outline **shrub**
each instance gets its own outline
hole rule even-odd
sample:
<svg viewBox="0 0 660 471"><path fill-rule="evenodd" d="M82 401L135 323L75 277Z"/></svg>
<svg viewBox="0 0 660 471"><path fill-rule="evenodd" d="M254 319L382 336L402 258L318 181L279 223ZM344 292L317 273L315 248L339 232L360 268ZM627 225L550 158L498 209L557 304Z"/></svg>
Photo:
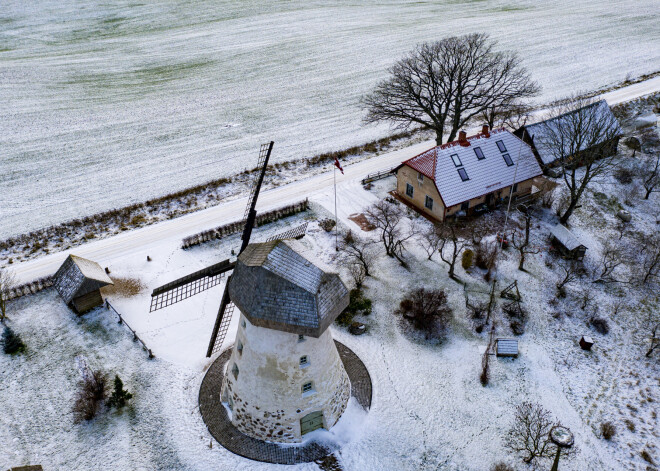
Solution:
<svg viewBox="0 0 660 471"><path fill-rule="evenodd" d="M609 332L609 324L607 320L602 318L599 318L595 317L590 320L591 325L598 333L603 334L608 334Z"/></svg>
<svg viewBox="0 0 660 471"><path fill-rule="evenodd" d="M105 391L106 379L103 373L98 370L87 376L79 383L79 389L76 395L76 399L73 407L74 419L76 423L94 418L101 407L105 399Z"/></svg>
<svg viewBox="0 0 660 471"><path fill-rule="evenodd" d="M326 218L319 221L319 225L324 231L329 232L335 227L336 223L334 220Z"/></svg>
<svg viewBox="0 0 660 471"><path fill-rule="evenodd" d="M474 253L471 249L467 249L463 251L461 262L462 267L465 271L472 267L474 257Z"/></svg>
<svg viewBox="0 0 660 471"><path fill-rule="evenodd" d="M610 440L614 437L616 433L616 429L615 425L611 422L602 422L600 425L601 436L606 440Z"/></svg>
<svg viewBox="0 0 660 471"><path fill-rule="evenodd" d="M489 242L483 241L477 246L476 257L476 266L482 269L490 270L494 267L496 258L497 250L497 244L493 241Z"/></svg>
<svg viewBox="0 0 660 471"><path fill-rule="evenodd" d="M491 471L515 471L513 467L510 466L503 462L500 462L495 464L491 467Z"/></svg>
<svg viewBox="0 0 660 471"><path fill-rule="evenodd" d="M3 343L3 349L6 354L14 354L24 352L26 347L19 335L14 332L10 327L5 327L2 337Z"/></svg>
<svg viewBox="0 0 660 471"><path fill-rule="evenodd" d="M624 421L629 431L634 432L635 432L636 428L635 423L630 420L631 419L627 419Z"/></svg>
<svg viewBox="0 0 660 471"><path fill-rule="evenodd" d="M123 389L123 383L118 375L116 375L114 381L114 390L111 396L108 401L108 406L112 407L121 408L125 406L127 401L132 398L132 394L127 391Z"/></svg>
<svg viewBox="0 0 660 471"><path fill-rule="evenodd" d="M346 327L350 326L353 322L354 315L369 315L372 311L372 302L369 298L365 297L361 289L357 288L350 291L350 299L348 307L338 316L336 320L337 324Z"/></svg>
<svg viewBox="0 0 660 471"><path fill-rule="evenodd" d="M654 461L651 456L647 450L643 450L640 454L641 458L648 462L649 464L653 465L655 464Z"/></svg>
<svg viewBox="0 0 660 471"><path fill-rule="evenodd" d="M395 313L402 316L406 320L416 329L424 332L426 338L440 338L444 332L451 318L452 312L447 303L447 297L443 290L425 290L423 287L409 292L401 302L399 307Z"/></svg>
<svg viewBox="0 0 660 471"><path fill-rule="evenodd" d="M621 167L620 166L615 173L615 177L620 183L624 184L628 184L632 182L633 180L634 174L631 170L626 168Z"/></svg>

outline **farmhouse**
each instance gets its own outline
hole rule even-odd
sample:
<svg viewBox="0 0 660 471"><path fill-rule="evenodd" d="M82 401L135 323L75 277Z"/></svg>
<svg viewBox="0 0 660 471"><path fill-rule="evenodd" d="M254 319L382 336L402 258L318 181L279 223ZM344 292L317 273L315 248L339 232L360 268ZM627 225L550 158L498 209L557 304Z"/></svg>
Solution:
<svg viewBox="0 0 660 471"><path fill-rule="evenodd" d="M67 305L79 314L81 314L104 303L99 289L108 285L113 285L112 281L101 267L96 262L73 255L69 255L65 261L58 270L55 275L55 279L54 286Z"/></svg>
<svg viewBox="0 0 660 471"><path fill-rule="evenodd" d="M562 158L579 161L579 153L587 151L596 151L601 153L603 157L614 155L617 151L619 138L623 133L616 118L605 100L601 100L587 106L542 122L524 126L513 132L531 146L535 156L544 169L554 167L560 164ZM578 131L581 137L580 142L576 142L569 134ZM565 149L556 149L556 142L565 142ZM614 129L603 132L603 128L607 130L611 125ZM576 147L575 152L570 148Z"/></svg>
<svg viewBox="0 0 660 471"><path fill-rule="evenodd" d="M432 220L443 221L449 217L471 214L477 205L492 207L508 199L511 192L514 199L531 193L534 178L540 176L542 172L529 146L510 132L504 129L489 130L487 126L483 126L482 132L468 138L462 130L458 140L428 150L404 162L396 169L397 181L397 193L401 200Z"/></svg>

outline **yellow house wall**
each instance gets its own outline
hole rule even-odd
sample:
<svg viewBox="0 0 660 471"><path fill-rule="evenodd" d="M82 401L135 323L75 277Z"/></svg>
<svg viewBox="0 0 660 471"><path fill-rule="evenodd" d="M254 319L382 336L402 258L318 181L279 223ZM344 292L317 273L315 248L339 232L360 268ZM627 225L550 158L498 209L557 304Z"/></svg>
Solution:
<svg viewBox="0 0 660 471"><path fill-rule="evenodd" d="M425 213L438 220L442 221L444 217L444 206L433 180L425 176L421 183L418 179L418 172L407 166L403 166L397 172L397 192L401 198L409 202L417 208L421 212ZM428 196L433 199L433 206L432 211L425 207L425 197ZM411 199L406 193L406 184L409 183L414 187L413 197Z"/></svg>
<svg viewBox="0 0 660 471"><path fill-rule="evenodd" d="M511 187L507 186L506 188L499 189L470 200L469 208L473 208L480 203L485 203L487 194L494 194L495 198L498 192L501 192L501 198L506 198L509 196ZM530 192L533 183L533 179L529 179L522 182L518 183L517 190L514 194L514 196L522 196ZM460 211L461 204L448 207L446 215L448 216L452 215L458 211Z"/></svg>

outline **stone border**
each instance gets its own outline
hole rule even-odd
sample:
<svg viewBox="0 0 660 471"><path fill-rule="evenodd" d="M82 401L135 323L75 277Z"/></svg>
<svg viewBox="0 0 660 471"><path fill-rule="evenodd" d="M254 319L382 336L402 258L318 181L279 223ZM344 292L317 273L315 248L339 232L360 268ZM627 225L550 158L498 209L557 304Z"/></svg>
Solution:
<svg viewBox="0 0 660 471"><path fill-rule="evenodd" d="M225 407L221 404L220 395L225 366L231 355L231 347L222 353L210 366L201 384L199 395L199 409L203 419L211 435L224 447L233 453L246 458L263 462L291 465L315 461L331 454L336 450L312 441L304 445L285 445L259 440L248 436L236 429L229 419ZM372 384L370 376L364 364L354 352L341 343L335 340L335 344L351 383L351 394L364 409L369 410L372 400Z"/></svg>

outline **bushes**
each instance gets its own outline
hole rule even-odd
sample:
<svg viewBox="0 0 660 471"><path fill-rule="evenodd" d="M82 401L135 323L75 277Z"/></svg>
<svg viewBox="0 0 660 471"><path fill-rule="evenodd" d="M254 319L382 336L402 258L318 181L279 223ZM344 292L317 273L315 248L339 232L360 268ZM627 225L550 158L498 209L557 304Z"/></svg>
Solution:
<svg viewBox="0 0 660 471"><path fill-rule="evenodd" d="M618 168L614 175L617 180L620 183L624 184L628 184L632 182L634 177L634 174L632 170L623 167L619 167L621 168Z"/></svg>
<svg viewBox="0 0 660 471"><path fill-rule="evenodd" d="M127 391L123 389L123 382L117 374L114 380L114 390L108 402L108 406L112 407L121 408L125 406L127 401L132 398L132 394Z"/></svg>
<svg viewBox="0 0 660 471"><path fill-rule="evenodd" d="M100 409L105 399L105 391L106 379L104 374L101 371L97 370L88 375L84 376L84 379L79 383L79 387L73 409L75 423L78 423L84 420L87 421L95 417L97 413Z"/></svg>
<svg viewBox="0 0 660 471"><path fill-rule="evenodd" d="M369 315L372 311L372 302L369 298L365 297L361 289L356 288L350 291L350 299L348 307L336 318L336 323L344 327L349 327L353 322L353 318L357 315Z"/></svg>
<svg viewBox="0 0 660 471"><path fill-rule="evenodd" d="M615 425L611 422L602 422L600 425L600 430L602 438L607 439L605 440L610 440L614 437L616 433L616 429Z"/></svg>
<svg viewBox="0 0 660 471"><path fill-rule="evenodd" d="M470 269L472 266L474 258L474 252L470 249L465 249L462 255L461 264L463 269L466 270Z"/></svg>
<svg viewBox="0 0 660 471"><path fill-rule="evenodd" d="M518 336L523 334L525 329L525 325L527 317L527 312L521 307L520 303L514 301L503 305L501 310L506 314L509 319L511 329L514 335Z"/></svg>
<svg viewBox="0 0 660 471"><path fill-rule="evenodd" d="M497 250L497 244L493 241L490 242L486 241L482 241L477 247L476 256L476 260L475 262L476 266L482 269L491 270L495 265Z"/></svg>
<svg viewBox="0 0 660 471"><path fill-rule="evenodd" d="M590 323L593 328L599 333L604 335L609 333L609 324L607 320L602 318L595 317L591 319L590 318Z"/></svg>
<svg viewBox="0 0 660 471"><path fill-rule="evenodd" d="M329 232L335 227L336 223L334 220L326 218L319 221L319 225L324 231Z"/></svg>
<svg viewBox="0 0 660 471"><path fill-rule="evenodd" d="M24 352L26 347L19 335L14 332L10 327L5 327L2 337L4 353L9 354L13 354L20 353Z"/></svg>
<svg viewBox="0 0 660 471"><path fill-rule="evenodd" d="M510 466L503 462L499 462L499 463L494 464L491 469L491 471L515 471L513 467Z"/></svg>
<svg viewBox="0 0 660 471"><path fill-rule="evenodd" d="M419 288L408 293L401 303L395 314L400 315L416 329L424 333L426 338L441 338L451 318L452 312L447 303L447 297L443 290L426 290L423 288Z"/></svg>

